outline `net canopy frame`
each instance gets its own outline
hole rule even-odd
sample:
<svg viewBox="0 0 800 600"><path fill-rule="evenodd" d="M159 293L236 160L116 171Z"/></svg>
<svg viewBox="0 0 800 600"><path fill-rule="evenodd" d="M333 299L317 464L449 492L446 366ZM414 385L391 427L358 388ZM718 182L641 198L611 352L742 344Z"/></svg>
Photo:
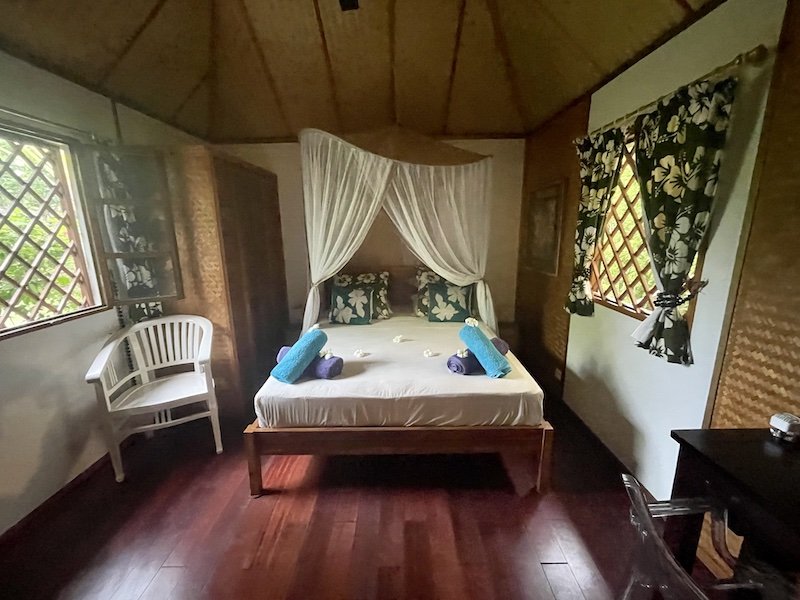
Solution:
<svg viewBox="0 0 800 600"><path fill-rule="evenodd" d="M321 285L344 267L361 246L380 211L384 210L407 246L420 261L443 278L459 286L475 285L478 314L492 331L497 331L497 323L490 289L484 280L490 238L492 157L470 152L398 127L390 127L371 132L339 136L317 129L303 129L300 134L305 220L311 285L304 312L303 331L308 330L319 318Z"/></svg>

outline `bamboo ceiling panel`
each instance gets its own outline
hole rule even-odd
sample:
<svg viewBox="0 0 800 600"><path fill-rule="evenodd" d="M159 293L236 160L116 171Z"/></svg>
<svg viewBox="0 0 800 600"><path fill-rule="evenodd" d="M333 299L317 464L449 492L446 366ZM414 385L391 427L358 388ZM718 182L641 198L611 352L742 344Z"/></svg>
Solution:
<svg viewBox="0 0 800 600"><path fill-rule="evenodd" d="M291 132L274 92L270 75L265 70L262 58L252 37L244 7L239 0L215 0L215 63L213 67L212 77L216 85L212 92L212 136L217 137L249 139L254 138L278 138L288 136Z"/></svg>
<svg viewBox="0 0 800 600"><path fill-rule="evenodd" d="M345 131L359 131L394 123L394 115L390 52L390 0L361 0L359 10L341 11L338 1L318 0L323 27L331 59L335 86Z"/></svg>
<svg viewBox="0 0 800 600"><path fill-rule="evenodd" d="M565 105L586 91L590 82L598 81L604 75L586 54L579 45L574 44L564 30L536 0L496 0L500 25L505 34L508 51L524 104L527 108L526 125L530 129L557 112Z"/></svg>
<svg viewBox="0 0 800 600"><path fill-rule="evenodd" d="M0 10L3 25L0 29L0 37L5 47L12 51L17 50L24 56L30 56L73 76L78 81L96 84L101 81L133 38L139 27L158 4L159 0L105 0L101 2L94 0L40 0L36 1L0 0Z"/></svg>
<svg viewBox="0 0 800 600"><path fill-rule="evenodd" d="M461 2L450 0L403 0L396 5L395 26L395 71L397 118L399 125L425 133L438 133L444 130L446 118L450 76L456 49L456 40Z"/></svg>
<svg viewBox="0 0 800 600"><path fill-rule="evenodd" d="M576 45L604 72L611 72L631 57L685 19L689 13L677 0L651 0L635 2L629 0L575 1L539 2L564 29ZM565 64L563 68L572 69L572 65Z"/></svg>
<svg viewBox="0 0 800 600"><path fill-rule="evenodd" d="M305 127L314 127L330 131L340 131L341 127L337 114L337 107L321 33L319 27L313 1L289 2L285 0L244 0L245 7L253 24L257 39L274 78L277 94L280 98L293 134Z"/></svg>
<svg viewBox="0 0 800 600"><path fill-rule="evenodd" d="M163 118L170 118L184 102L206 75L209 64L211 21L210 2L193 0L169 0L111 72L105 81L105 86L119 97L129 99L134 106L145 106L153 113Z"/></svg>
<svg viewBox="0 0 800 600"><path fill-rule="evenodd" d="M396 124L434 135L510 135L529 132L583 94L604 82L625 64L643 55L655 42L674 34L724 0L361 0L358 10L343 11L335 0L1 0L0 48L53 70L142 111L216 142L283 141L306 127L317 127L338 133L360 131Z"/></svg>
<svg viewBox="0 0 800 600"><path fill-rule="evenodd" d="M477 134L497 131L517 134L524 131L521 115L514 102L512 87L507 75L506 67L497 48L491 14L485 0L467 0L455 71L447 124L447 132Z"/></svg>

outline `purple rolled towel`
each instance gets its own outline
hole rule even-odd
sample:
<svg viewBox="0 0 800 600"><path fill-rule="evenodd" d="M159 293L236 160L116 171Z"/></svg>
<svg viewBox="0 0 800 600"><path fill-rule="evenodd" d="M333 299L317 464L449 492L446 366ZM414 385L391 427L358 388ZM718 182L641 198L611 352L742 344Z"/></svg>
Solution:
<svg viewBox="0 0 800 600"><path fill-rule="evenodd" d="M447 367L451 372L462 375L483 374L484 370L475 356L470 351L464 358L453 355L447 359ZM509 351L509 345L502 339L495 337L490 340L497 350L504 355Z"/></svg>
<svg viewBox="0 0 800 600"><path fill-rule="evenodd" d="M329 358L316 357L306 369L303 374L304 378L327 379L331 379L336 377L341 374L343 367L343 358L334 356ZM283 346L279 351L277 357L277 362L280 362L286 354L291 348L291 346Z"/></svg>

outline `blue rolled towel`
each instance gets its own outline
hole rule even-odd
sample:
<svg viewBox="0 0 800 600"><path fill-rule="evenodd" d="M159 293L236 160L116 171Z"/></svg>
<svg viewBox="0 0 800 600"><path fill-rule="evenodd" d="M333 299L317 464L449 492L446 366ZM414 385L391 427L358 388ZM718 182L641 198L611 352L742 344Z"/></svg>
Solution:
<svg viewBox="0 0 800 600"><path fill-rule="evenodd" d="M450 371L456 374L464 375L481 374L485 374L484 370L481 366L478 360L472 352L468 352L467 357L460 357L457 355L453 355L447 359L447 366ZM508 344L503 340L494 336L490 341L501 354L505 355L509 350Z"/></svg>
<svg viewBox="0 0 800 600"><path fill-rule="evenodd" d="M459 337L466 345L472 354L474 354L480 364L486 372L487 375L493 378L502 378L511 371L511 367L508 361L497 349L483 332L476 326L465 325L459 332Z"/></svg>
<svg viewBox="0 0 800 600"><path fill-rule="evenodd" d="M343 358L335 356L328 358L317 356L306 369L302 376L307 378L322 379L331 379L340 375L343 369ZM277 358L277 362L281 362L286 355L291 350L291 346L283 346L279 351Z"/></svg>
<svg viewBox="0 0 800 600"><path fill-rule="evenodd" d="M271 376L284 383L293 383L302 376L305 371L323 348L328 339L326 334L321 329L311 329L300 337L279 363L272 369Z"/></svg>

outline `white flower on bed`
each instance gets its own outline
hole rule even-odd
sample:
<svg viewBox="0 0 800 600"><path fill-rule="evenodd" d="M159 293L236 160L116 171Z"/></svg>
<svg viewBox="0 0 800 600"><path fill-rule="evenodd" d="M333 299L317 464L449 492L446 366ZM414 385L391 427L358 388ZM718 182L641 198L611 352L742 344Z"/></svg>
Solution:
<svg viewBox="0 0 800 600"><path fill-rule="evenodd" d="M365 352L361 349L356 349L354 352L354 356L358 358L362 358L366 356L367 353Z"/></svg>
<svg viewBox="0 0 800 600"><path fill-rule="evenodd" d="M336 322L348 324L354 318L354 314L352 308L346 305L341 297L336 297L336 306L334 307L332 312L334 321Z"/></svg>
<svg viewBox="0 0 800 600"><path fill-rule="evenodd" d="M472 327L477 327L478 325L478 320L472 317L469 317L465 319L465 324Z"/></svg>
<svg viewBox="0 0 800 600"><path fill-rule="evenodd" d="M470 354L468 349L466 348L461 348L463 349L458 349L456 352L456 356L459 358L467 358Z"/></svg>
<svg viewBox="0 0 800 600"><path fill-rule="evenodd" d="M403 335L397 335L392 339L393 343L400 343L404 340Z"/></svg>
<svg viewBox="0 0 800 600"><path fill-rule="evenodd" d="M448 303L440 294L436 294L435 298L437 305L431 309L433 314L439 321L447 321L452 320L456 313L456 309L453 305Z"/></svg>
<svg viewBox="0 0 800 600"><path fill-rule="evenodd" d="M363 317L365 314L364 306L368 303L368 299L364 290L362 289L355 289L350 292L348 296L350 300L350 304L356 309L356 313L359 317Z"/></svg>
<svg viewBox="0 0 800 600"><path fill-rule="evenodd" d="M436 353L429 349L425 349L423 352L423 356L427 358L433 357L437 355Z"/></svg>

